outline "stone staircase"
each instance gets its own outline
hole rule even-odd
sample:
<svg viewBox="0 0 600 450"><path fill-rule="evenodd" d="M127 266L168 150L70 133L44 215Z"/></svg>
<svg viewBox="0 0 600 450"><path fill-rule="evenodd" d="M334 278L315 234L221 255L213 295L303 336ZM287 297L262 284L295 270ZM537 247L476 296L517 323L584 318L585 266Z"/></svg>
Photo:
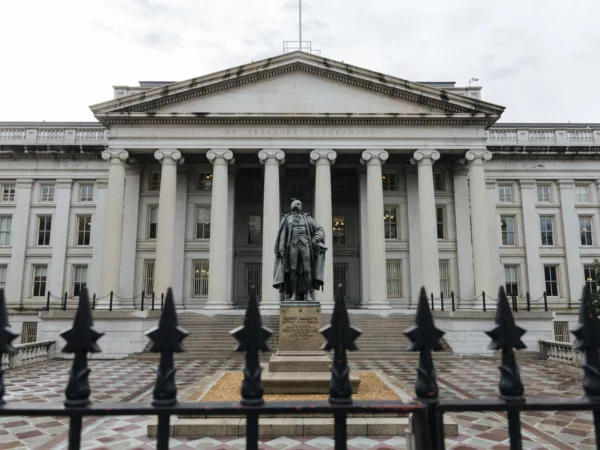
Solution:
<svg viewBox="0 0 600 450"><path fill-rule="evenodd" d="M385 317L362 312L354 313L350 310L350 321L352 325L362 330L363 334L357 341L359 350L350 354L350 359L361 360L417 359L418 353L406 352L409 342L402 332L413 324L414 316L410 315L395 314ZM221 315L209 316L187 311L180 313L179 317L181 326L187 330L189 334L185 341L187 352L176 356L181 359L192 360L213 360L242 359L244 355L234 352L235 342L229 332L243 323L243 315ZM271 315L264 315L263 324L271 329L274 333L268 343L273 351L278 349L279 316ZM158 355L142 352L131 356L137 359L158 360ZM443 341L444 351L438 354L435 358L453 355L447 344ZM323 314L323 324L329 323L331 318L331 312ZM270 355L265 353L262 357L265 362L269 360Z"/></svg>

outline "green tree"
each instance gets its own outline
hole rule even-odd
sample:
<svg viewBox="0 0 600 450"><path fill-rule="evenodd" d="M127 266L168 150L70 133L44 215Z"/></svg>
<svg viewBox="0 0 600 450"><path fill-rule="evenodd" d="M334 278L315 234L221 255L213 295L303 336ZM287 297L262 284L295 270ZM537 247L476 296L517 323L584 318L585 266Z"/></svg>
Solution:
<svg viewBox="0 0 600 450"><path fill-rule="evenodd" d="M590 277L586 278L586 284L595 280L596 286L600 286L600 260L594 259L592 266L592 272L593 278ZM591 298L594 305L597 311L600 310L600 293L597 288L596 290L591 292Z"/></svg>

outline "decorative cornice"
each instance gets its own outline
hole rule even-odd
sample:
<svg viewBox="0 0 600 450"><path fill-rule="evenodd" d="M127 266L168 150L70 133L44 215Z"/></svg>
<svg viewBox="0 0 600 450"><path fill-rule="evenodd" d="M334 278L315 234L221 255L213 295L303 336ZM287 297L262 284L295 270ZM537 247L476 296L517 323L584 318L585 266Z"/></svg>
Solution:
<svg viewBox="0 0 600 450"><path fill-rule="evenodd" d="M228 149L210 149L206 154L207 159L214 165L219 165L223 164L226 165L235 163L234 155L232 151Z"/></svg>
<svg viewBox="0 0 600 450"><path fill-rule="evenodd" d="M268 161L272 161L278 164L283 164L285 161L285 152L280 149L263 149L258 152L258 157L261 164L267 164Z"/></svg>
<svg viewBox="0 0 600 450"><path fill-rule="evenodd" d="M337 153L332 149L319 149L311 151L310 156L310 162L313 164L318 164L325 163L330 165L334 164L337 157Z"/></svg>
<svg viewBox="0 0 600 450"><path fill-rule="evenodd" d="M383 165L389 157L389 153L384 150L373 149L369 149L362 152L361 157L361 161L360 159L361 164L367 164L365 165L374 164Z"/></svg>

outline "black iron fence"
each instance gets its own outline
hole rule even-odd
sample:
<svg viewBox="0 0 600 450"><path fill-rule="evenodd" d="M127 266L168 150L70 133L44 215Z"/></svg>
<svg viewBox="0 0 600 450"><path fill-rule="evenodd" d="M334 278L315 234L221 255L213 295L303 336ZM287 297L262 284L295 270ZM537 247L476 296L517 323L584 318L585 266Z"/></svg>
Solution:
<svg viewBox="0 0 600 450"><path fill-rule="evenodd" d="M89 380L88 353L101 352L97 342L104 334L94 329L91 305L86 289L80 294L72 328L60 334L66 342L62 352L75 354L66 389L66 398L63 404L4 403L3 370L0 366L0 416L69 416L69 449L79 449L81 445L82 417L87 416L149 415L158 417L157 436L157 449L169 449L170 419L174 415L246 416L246 449L258 449L259 417L275 414L331 414L334 418L335 449L345 449L347 445L347 418L349 414L366 413L378 414L391 412L412 415L412 432L416 449L445 449L444 418L445 413L468 411L480 412L487 411L506 412L511 449L522 449L520 412L525 411L572 410L592 410L597 444L600 442L600 322L586 286L580 304L579 325L571 331L575 337L573 348L583 353L583 397L566 399L550 398L526 398L514 350L526 348L521 339L526 331L516 325L503 287L499 289L494 327L486 333L491 339L490 348L501 351L499 394L498 399L466 400L440 400L432 351L443 350L440 341L444 332L436 328L425 289L421 290L414 326L404 332L411 342L408 350L419 353L414 402L386 401L353 401L347 352L357 350L356 341L362 332L350 324L342 289L338 291L330 324L320 330L325 339L324 350L333 352L328 402L264 402L259 351L269 351L268 342L272 332L262 324L256 295L251 294L243 325L230 332L237 342L236 351L245 353L244 379L241 388L242 400L238 403L206 403L196 402L178 403L175 375L174 353L184 351L183 341L188 333L179 326L172 290L167 292L158 326L146 333L151 342L150 351L161 353L152 403L125 403L95 404L90 401L91 390ZM0 365L3 354L13 351L11 342L18 336L9 329L4 291L0 289Z"/></svg>

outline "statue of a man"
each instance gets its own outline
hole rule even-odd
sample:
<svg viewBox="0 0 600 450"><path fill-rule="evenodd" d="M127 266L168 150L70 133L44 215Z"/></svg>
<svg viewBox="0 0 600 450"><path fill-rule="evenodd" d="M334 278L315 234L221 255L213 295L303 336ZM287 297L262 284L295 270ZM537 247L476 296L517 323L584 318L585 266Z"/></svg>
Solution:
<svg viewBox="0 0 600 450"><path fill-rule="evenodd" d="M305 301L312 301L314 289L322 289L324 281L325 243L325 236L323 228L310 216L302 212L302 204L300 200L294 200L291 205L291 212L283 217L275 244L276 262L275 260L273 286L288 297L290 301L294 301L305 291Z"/></svg>

